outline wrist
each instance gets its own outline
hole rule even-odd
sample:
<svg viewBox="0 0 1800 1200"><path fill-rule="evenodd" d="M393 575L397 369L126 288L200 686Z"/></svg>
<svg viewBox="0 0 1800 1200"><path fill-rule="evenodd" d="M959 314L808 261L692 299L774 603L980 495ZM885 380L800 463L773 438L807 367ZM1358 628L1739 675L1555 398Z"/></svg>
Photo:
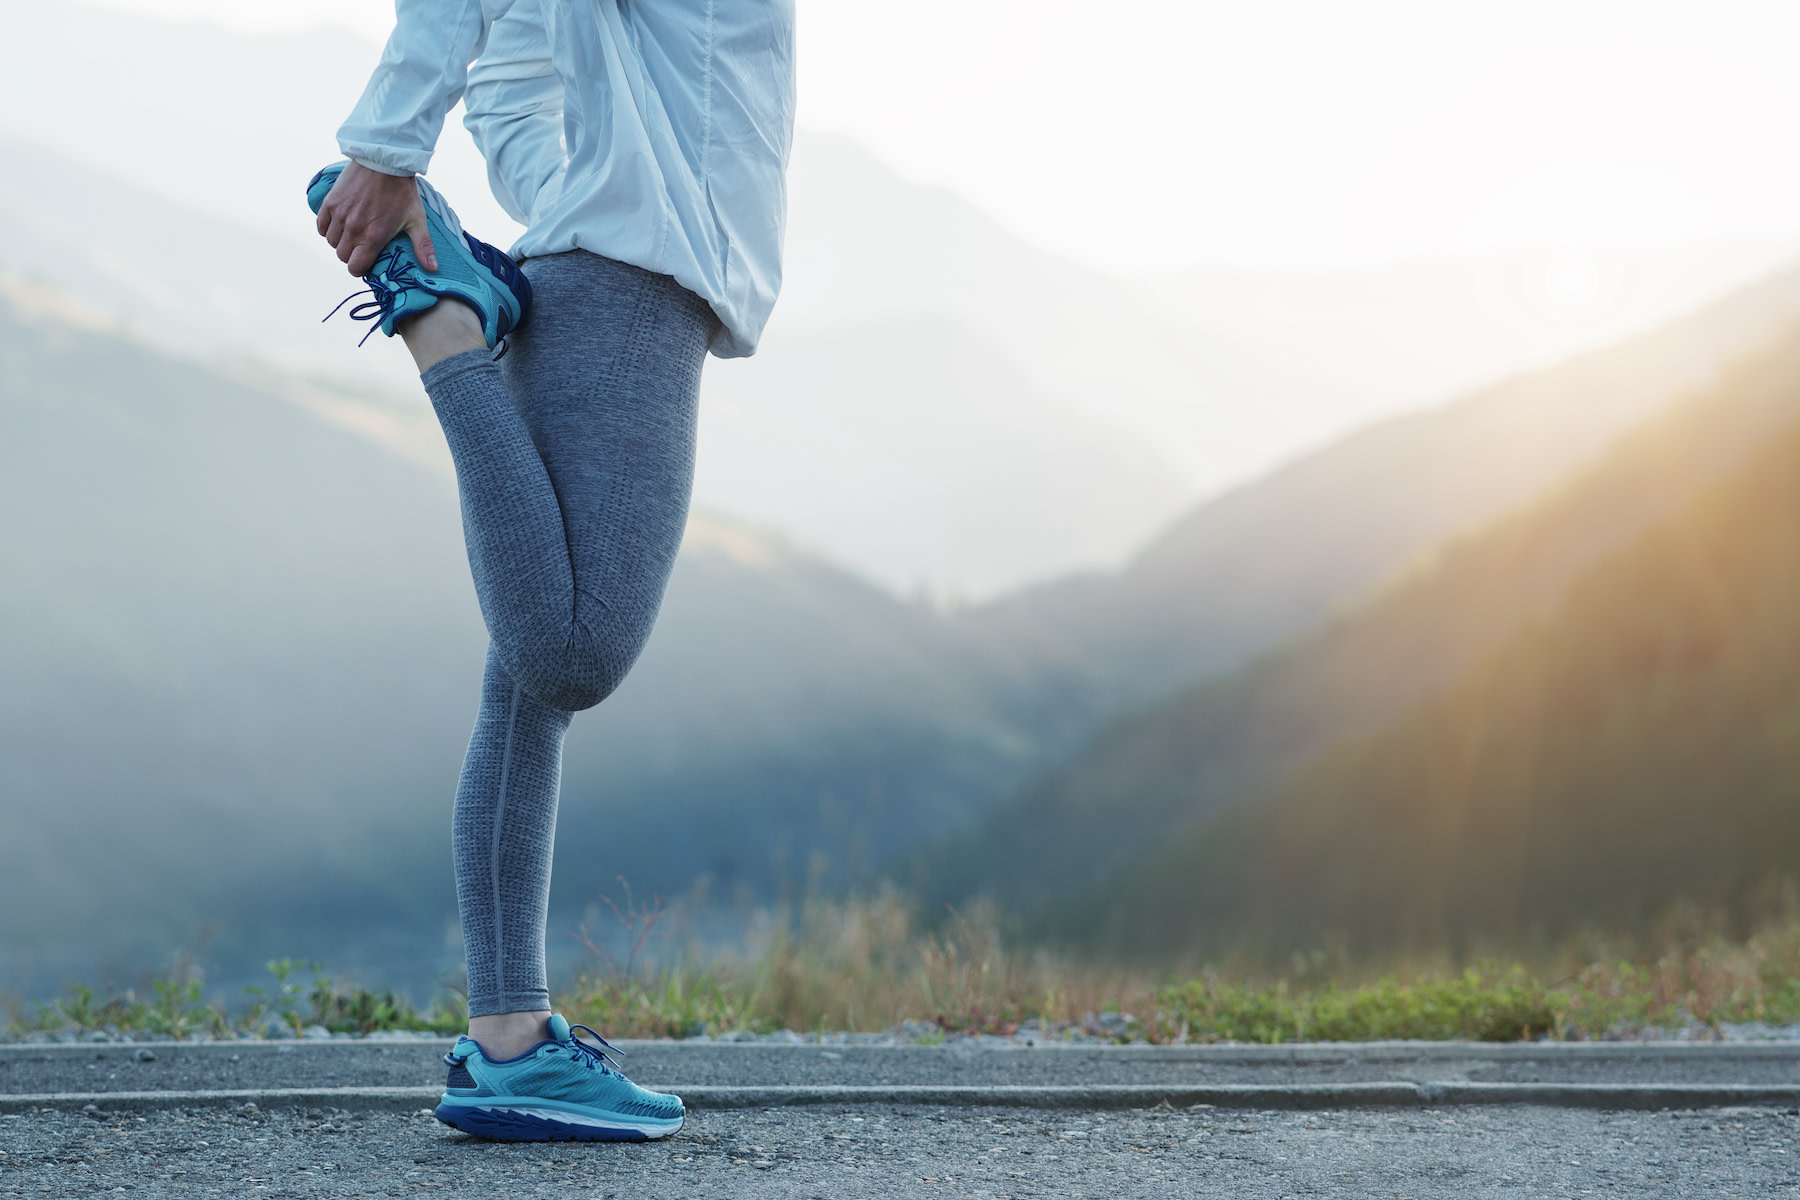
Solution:
<svg viewBox="0 0 1800 1200"><path fill-rule="evenodd" d="M413 178L416 173L412 171L355 156L349 156L349 161L368 170L381 174L398 178Z"/></svg>

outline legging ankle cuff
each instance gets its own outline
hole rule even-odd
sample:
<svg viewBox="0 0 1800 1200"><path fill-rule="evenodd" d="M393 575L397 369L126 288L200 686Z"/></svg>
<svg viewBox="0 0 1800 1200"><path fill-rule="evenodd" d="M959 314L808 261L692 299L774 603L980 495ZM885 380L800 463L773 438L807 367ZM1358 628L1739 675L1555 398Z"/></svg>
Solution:
<svg viewBox="0 0 1800 1200"><path fill-rule="evenodd" d="M484 347L460 352L440 360L422 373L420 379L428 393L450 379L469 371L494 366L493 352Z"/></svg>
<svg viewBox="0 0 1800 1200"><path fill-rule="evenodd" d="M550 1007L548 991L539 989L505 993L481 997L471 996L468 1001L469 1017L476 1017L515 1012L549 1011Z"/></svg>

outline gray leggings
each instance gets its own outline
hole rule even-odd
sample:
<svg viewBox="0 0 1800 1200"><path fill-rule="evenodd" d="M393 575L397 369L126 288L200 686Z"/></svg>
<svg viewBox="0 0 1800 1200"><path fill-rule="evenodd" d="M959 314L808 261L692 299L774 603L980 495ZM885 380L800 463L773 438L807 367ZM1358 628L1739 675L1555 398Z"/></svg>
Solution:
<svg viewBox="0 0 1800 1200"><path fill-rule="evenodd" d="M562 741L573 712L596 705L617 687L642 649L654 622L683 534L692 483L699 378L715 319L708 305L669 278L579 250L527 261L534 311L497 364L486 351L469 351L434 364L422 377L454 457L474 586L490 637L479 712L458 786L453 823L453 848L472 1016L549 1007L544 947Z"/></svg>

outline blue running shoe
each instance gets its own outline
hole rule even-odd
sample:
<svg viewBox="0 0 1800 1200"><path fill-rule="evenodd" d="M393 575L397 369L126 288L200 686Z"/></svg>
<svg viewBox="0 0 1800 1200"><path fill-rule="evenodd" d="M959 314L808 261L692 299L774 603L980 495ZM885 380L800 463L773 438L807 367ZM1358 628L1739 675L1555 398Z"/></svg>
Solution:
<svg viewBox="0 0 1800 1200"><path fill-rule="evenodd" d="M612 1049L592 1028L569 1024L560 1013L548 1018L551 1037L517 1058L491 1062L475 1040L462 1036L443 1059L450 1069L444 1094L434 1114L440 1121L470 1134L503 1141L639 1141L661 1138L680 1130L686 1117L680 1098L643 1089L621 1074L607 1052ZM583 1029L604 1046L597 1049L574 1037L571 1029Z"/></svg>
<svg viewBox="0 0 1800 1200"><path fill-rule="evenodd" d="M438 192L421 178L417 182L426 213L430 236L439 256L439 271L428 274L417 259L409 237L403 235L389 243L363 280L369 287L366 293L357 293L343 303L365 294L373 298L350 309L352 320L378 321L364 340L378 328L391 338L399 321L435 306L440 297L452 297L469 305L480 317L489 348L526 321L532 301L529 281L504 252L464 232L454 212ZM335 163L320 170L308 184L308 205L316 215L347 163Z"/></svg>

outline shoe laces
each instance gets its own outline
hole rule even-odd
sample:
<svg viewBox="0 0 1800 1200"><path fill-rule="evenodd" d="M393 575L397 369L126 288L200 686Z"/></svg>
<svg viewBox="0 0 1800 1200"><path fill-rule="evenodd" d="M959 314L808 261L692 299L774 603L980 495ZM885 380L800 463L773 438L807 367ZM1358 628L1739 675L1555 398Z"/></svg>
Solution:
<svg viewBox="0 0 1800 1200"><path fill-rule="evenodd" d="M402 246L397 242L385 252L362 278L367 287L344 298L320 323L327 321L351 301L365 295L373 298L351 308L348 314L352 320L374 322L357 345L362 346L395 310L400 300L407 292L420 286L420 281L414 276L415 264L406 262Z"/></svg>
<svg viewBox="0 0 1800 1200"><path fill-rule="evenodd" d="M626 1078L620 1065L612 1055L624 1055L623 1051L614 1046L595 1030L588 1026L576 1023L570 1025L570 1036L566 1044L575 1060L584 1063L590 1069L598 1068L603 1073L617 1074L622 1080ZM446 1066L455 1067L467 1061L467 1055L458 1055L455 1046L441 1057ZM574 1035L575 1030L583 1030L599 1043L598 1047L590 1045Z"/></svg>
<svg viewBox="0 0 1800 1200"><path fill-rule="evenodd" d="M578 1061L584 1061L590 1069L598 1068L604 1073L616 1074L625 1079L619 1063L611 1055L625 1053L613 1046L595 1030L585 1025L571 1023L569 1042ZM583 1030L599 1043L598 1047L589 1044L575 1035L576 1030Z"/></svg>

